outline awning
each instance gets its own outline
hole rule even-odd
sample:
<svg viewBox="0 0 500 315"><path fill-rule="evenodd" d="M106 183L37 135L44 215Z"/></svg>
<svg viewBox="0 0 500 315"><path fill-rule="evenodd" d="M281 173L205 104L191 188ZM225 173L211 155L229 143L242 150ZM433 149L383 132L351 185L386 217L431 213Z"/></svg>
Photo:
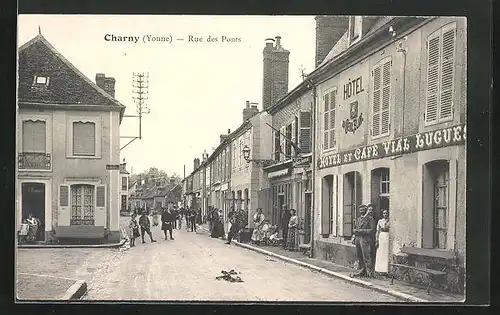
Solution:
<svg viewBox="0 0 500 315"><path fill-rule="evenodd" d="M290 168L286 168L286 169L276 171L268 173L268 178L275 178L277 177L289 175L290 171Z"/></svg>

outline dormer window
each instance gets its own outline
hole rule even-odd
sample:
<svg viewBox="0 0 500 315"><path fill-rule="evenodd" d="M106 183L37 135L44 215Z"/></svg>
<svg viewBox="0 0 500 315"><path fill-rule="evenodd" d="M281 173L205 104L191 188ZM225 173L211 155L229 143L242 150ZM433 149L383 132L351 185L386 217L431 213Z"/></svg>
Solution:
<svg viewBox="0 0 500 315"><path fill-rule="evenodd" d="M34 77L33 86L39 87L48 86L50 78L45 76L36 76Z"/></svg>
<svg viewBox="0 0 500 315"><path fill-rule="evenodd" d="M360 40L362 33L361 35L362 29L362 16L350 16L349 19L349 45L351 45Z"/></svg>

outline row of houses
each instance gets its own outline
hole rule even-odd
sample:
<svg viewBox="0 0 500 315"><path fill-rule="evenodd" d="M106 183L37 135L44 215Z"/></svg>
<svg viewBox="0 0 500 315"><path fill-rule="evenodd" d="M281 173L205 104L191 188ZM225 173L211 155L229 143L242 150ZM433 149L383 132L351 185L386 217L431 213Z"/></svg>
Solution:
<svg viewBox="0 0 500 315"><path fill-rule="evenodd" d="M263 52L263 88L262 111L248 101L244 108L242 124L234 131L220 136L220 145L210 154L204 153L201 160L195 158L192 172L183 180L183 193L187 207L200 208L205 213L210 206L223 210L225 220L231 207L249 210L249 222L259 206L272 224L280 224L280 209L285 204L297 210L300 221L300 243L309 248L311 256L352 267L356 259L356 251L352 242L354 223L358 217L357 209L360 204L374 204L377 219L385 208L390 212L390 258L395 276L404 279L431 279L432 285L455 292L463 292L465 267L466 169L467 30L465 18L440 17L316 16L316 68L297 86L288 91L288 60L290 52L283 48L280 36L266 42Z"/></svg>
<svg viewBox="0 0 500 315"><path fill-rule="evenodd" d="M168 180L164 179L156 181L151 185L148 185L147 179L138 178L129 186L129 198L127 212L139 212L143 210L152 211L159 211L163 208L172 208L180 205L182 190L181 184L173 177Z"/></svg>

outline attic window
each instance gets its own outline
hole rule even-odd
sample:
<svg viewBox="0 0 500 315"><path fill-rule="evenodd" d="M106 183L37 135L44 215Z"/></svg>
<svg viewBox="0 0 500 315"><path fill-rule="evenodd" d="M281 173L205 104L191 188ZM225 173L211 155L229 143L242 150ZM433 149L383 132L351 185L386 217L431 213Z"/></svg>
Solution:
<svg viewBox="0 0 500 315"><path fill-rule="evenodd" d="M48 86L50 77L40 76L35 76L34 79L33 85L36 86Z"/></svg>
<svg viewBox="0 0 500 315"><path fill-rule="evenodd" d="M349 19L349 41L350 45L354 44L356 42L360 39L361 35L362 17L363 16L350 16Z"/></svg>

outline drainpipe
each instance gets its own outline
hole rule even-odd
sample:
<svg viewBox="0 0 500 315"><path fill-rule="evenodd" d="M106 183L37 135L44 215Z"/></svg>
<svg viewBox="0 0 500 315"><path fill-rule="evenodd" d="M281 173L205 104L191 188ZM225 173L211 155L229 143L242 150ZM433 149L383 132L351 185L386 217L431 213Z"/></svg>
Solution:
<svg viewBox="0 0 500 315"><path fill-rule="evenodd" d="M313 101L311 113L312 142L311 144L312 152L312 161L311 184L312 188L311 205L311 224L310 247L310 258L314 258L314 240L315 230L314 226L315 218L315 194L316 196L315 188L316 166L316 113L316 87L312 81L308 80L308 87L312 88Z"/></svg>

